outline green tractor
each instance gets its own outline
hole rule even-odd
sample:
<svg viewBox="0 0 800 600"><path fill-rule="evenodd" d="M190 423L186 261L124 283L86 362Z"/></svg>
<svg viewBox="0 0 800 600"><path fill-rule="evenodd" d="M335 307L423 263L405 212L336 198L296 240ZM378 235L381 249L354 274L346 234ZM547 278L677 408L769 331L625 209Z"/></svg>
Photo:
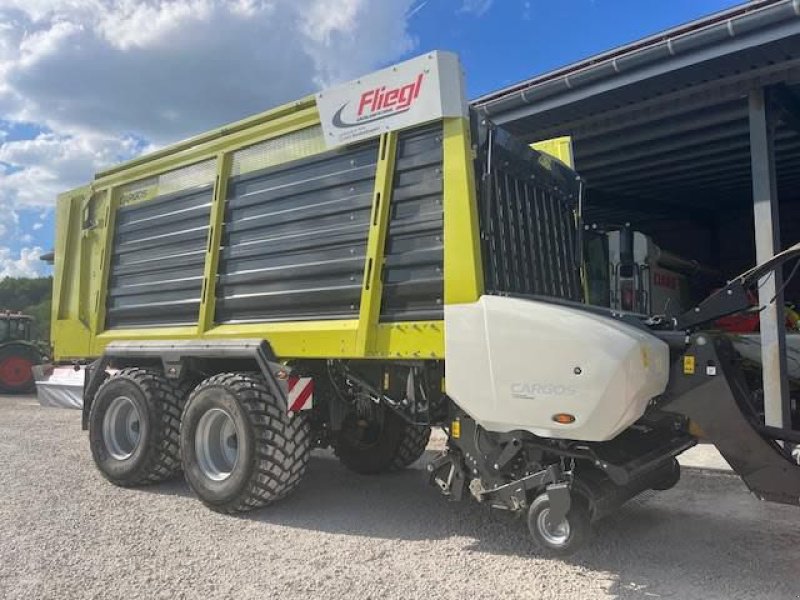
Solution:
<svg viewBox="0 0 800 600"><path fill-rule="evenodd" d="M34 365L41 364L46 357L46 351L42 343L32 340L32 331L33 317L8 311L1 311L0 316L0 393L12 394L33 392L35 387L32 369Z"/></svg>

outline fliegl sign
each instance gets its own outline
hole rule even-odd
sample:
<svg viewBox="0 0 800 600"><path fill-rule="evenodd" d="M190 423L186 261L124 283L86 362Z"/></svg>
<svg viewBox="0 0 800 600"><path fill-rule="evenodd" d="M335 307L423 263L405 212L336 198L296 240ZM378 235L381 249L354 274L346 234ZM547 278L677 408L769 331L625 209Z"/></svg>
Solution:
<svg viewBox="0 0 800 600"><path fill-rule="evenodd" d="M316 95L326 145L333 147L371 138L384 133L447 117L466 116L466 103L460 64L456 55L448 52L432 52L366 76L354 81L325 90Z"/></svg>
<svg viewBox="0 0 800 600"><path fill-rule="evenodd" d="M338 128L351 128L390 118L396 115L402 114L410 110L419 97L426 74L425 72L420 72L414 81L401 86L388 89L384 86L363 92L359 99L355 120L351 122L343 121L343 114L348 107L349 103L343 105L334 113L333 124Z"/></svg>

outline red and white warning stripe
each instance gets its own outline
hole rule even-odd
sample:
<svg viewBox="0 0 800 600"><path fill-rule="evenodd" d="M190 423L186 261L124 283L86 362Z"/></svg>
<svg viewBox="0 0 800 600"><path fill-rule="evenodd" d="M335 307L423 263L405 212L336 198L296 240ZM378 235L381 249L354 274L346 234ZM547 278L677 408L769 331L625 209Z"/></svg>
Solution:
<svg viewBox="0 0 800 600"><path fill-rule="evenodd" d="M313 377L302 377L290 376L288 379L288 385L287 404L289 412L297 412L303 410L308 410L312 408L314 385Z"/></svg>

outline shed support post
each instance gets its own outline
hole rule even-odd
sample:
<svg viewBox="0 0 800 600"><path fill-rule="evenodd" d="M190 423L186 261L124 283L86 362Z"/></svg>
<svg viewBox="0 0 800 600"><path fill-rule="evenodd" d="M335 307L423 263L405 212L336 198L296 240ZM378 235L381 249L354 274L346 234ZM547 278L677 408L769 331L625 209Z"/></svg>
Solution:
<svg viewBox="0 0 800 600"><path fill-rule="evenodd" d="M779 212L774 141L774 123L770 116L766 89L760 88L749 93L749 117L756 256L758 265L769 259L781 250ZM787 375L785 317L782 269L778 268L759 281L759 306L765 307L760 313L762 371L765 411L765 425L782 428L791 426Z"/></svg>

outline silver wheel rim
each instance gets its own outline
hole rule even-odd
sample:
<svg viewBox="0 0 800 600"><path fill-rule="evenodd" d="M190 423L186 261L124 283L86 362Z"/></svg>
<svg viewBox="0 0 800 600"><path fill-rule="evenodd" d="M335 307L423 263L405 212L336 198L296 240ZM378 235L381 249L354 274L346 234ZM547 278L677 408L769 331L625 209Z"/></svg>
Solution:
<svg viewBox="0 0 800 600"><path fill-rule="evenodd" d="M134 402L128 396L119 396L112 400L103 418L103 440L109 454L116 460L124 460L130 457L136 449L141 439L141 416Z"/></svg>
<svg viewBox="0 0 800 600"><path fill-rule="evenodd" d="M569 521L565 518L560 523L553 525L549 517L550 513L550 508L544 508L537 517L537 528L543 539L553 546L562 546L566 544L570 534L570 526Z"/></svg>
<svg viewBox="0 0 800 600"><path fill-rule="evenodd" d="M203 474L210 479L217 481L225 480L230 476L236 465L239 453L238 434L235 423L229 413L219 408L212 408L202 415L198 423L195 441L195 450L199 467Z"/></svg>

